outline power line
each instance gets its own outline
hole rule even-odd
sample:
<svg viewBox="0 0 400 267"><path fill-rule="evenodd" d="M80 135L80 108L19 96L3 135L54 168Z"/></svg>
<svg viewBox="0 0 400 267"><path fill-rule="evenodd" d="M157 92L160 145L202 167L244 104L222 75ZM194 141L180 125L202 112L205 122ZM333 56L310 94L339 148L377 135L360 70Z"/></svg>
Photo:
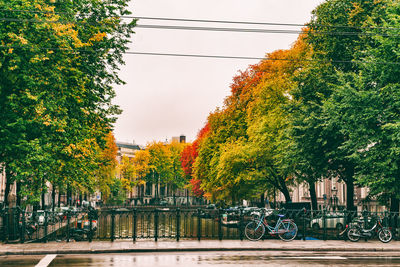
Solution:
<svg viewBox="0 0 400 267"><path fill-rule="evenodd" d="M205 31L235 32L246 33L261 33L284 34L308 34L310 33L318 35L353 36L374 36L376 35L386 37L400 37L400 34L386 34L382 33L362 32L343 32L321 31L317 31L307 32L296 30L266 29L244 28L229 28L207 27L186 26L166 25L155 25L139 24L134 26L137 28L155 29L178 30ZM77 22L65 21L61 20L53 21L42 20L32 19L28 19L10 18L0 17L0 21L22 22L43 23L71 23L84 24L101 25L101 23Z"/></svg>
<svg viewBox="0 0 400 267"><path fill-rule="evenodd" d="M389 65L400 65L400 62L369 61L361 61L353 60L355 61L335 60L325 60L303 59L277 58L254 57L240 56L209 55L193 54L169 53L147 52L125 51L127 52L122 52L123 54L134 55L158 56L181 57L207 58L226 59L252 60L280 61L303 62L309 62L332 63L337 63L360 64L366 64ZM15 46L10 46L0 45L0 48L11 49L19 49L17 48L26 49L49 50L55 50L71 52L92 53L97 52L92 50L87 50L67 48L55 47L37 47L29 46L31 47Z"/></svg>
<svg viewBox="0 0 400 267"><path fill-rule="evenodd" d="M206 31L212 31L235 32L258 33L272 33L295 34L309 34L328 35L351 36L372 36L377 35L387 37L400 37L400 34L391 34L364 32L346 32L318 31L314 31L306 32L294 30L285 30L263 29L257 29L235 28L227 28L205 27L181 26L159 25L149 25L139 24L134 27L139 28L161 29L178 30L183 30Z"/></svg>
<svg viewBox="0 0 400 267"><path fill-rule="evenodd" d="M166 53L144 52L134 52L128 51L124 54L137 55L160 56L179 57L188 57L203 58L207 58L228 59L232 59L253 60L271 60L273 59L269 59L260 57L256 57L236 56L230 56L214 55L210 55L190 54L186 54Z"/></svg>
<svg viewBox="0 0 400 267"><path fill-rule="evenodd" d="M231 59L242 59L257 60L276 61L280 61L303 62L310 62L333 63L340 63L363 64L371 64L392 65L400 65L400 62L384 62L362 61L355 61L333 60L324 60L302 59L279 58L246 57L234 56L229 56L209 55L187 54L164 53L142 52L129 52L129 51L124 54L142 55L159 56L163 56L186 57L212 58Z"/></svg>
<svg viewBox="0 0 400 267"><path fill-rule="evenodd" d="M300 27L304 27L309 26L310 23L303 24L293 23L286 23L264 22L259 22L239 21L217 20L192 19L175 18L153 17L128 16L121 16L121 18L130 18L148 20L174 21L189 22L215 23L232 24L239 24L258 25L279 26ZM400 30L400 28L392 27L370 27L342 25L335 25L317 24L313 24L313 25L321 27L341 28L360 29L375 29L396 30Z"/></svg>
<svg viewBox="0 0 400 267"><path fill-rule="evenodd" d="M302 27L307 26L311 24L315 26L324 27L338 28L361 29L374 29L395 30L400 30L400 28L392 27L374 27L360 26L338 25L331 25L310 23L306 24L290 23L261 22L240 21L222 20L214 20L196 19L174 18L157 17L135 16L118 16L118 18L131 19L153 20L172 21L191 22L214 23L237 24L260 25L279 26ZM59 14L71 14L66 12L57 12L34 10L0 9L0 11L9 12L28 13Z"/></svg>

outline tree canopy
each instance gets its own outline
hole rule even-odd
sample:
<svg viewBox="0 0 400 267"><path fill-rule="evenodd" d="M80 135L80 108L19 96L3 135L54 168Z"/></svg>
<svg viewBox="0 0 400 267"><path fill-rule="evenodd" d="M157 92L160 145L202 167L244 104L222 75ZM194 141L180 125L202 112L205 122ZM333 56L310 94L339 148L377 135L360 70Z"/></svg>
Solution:
<svg viewBox="0 0 400 267"><path fill-rule="evenodd" d="M115 94L112 85L122 83L117 74L119 67L123 62L122 55L126 50L135 22L124 22L120 17L128 14L126 1L117 1L111 2L82 0L49 2L44 0L22 1L11 0L0 4L0 16L11 19L0 21L0 121L0 161L5 169L7 178L6 203L10 185L16 180L20 192L25 192L28 198L34 201L41 190L45 190L45 180L55 184L68 184L81 190L93 190L95 172L98 170L98 147L104 149L107 135L120 111L111 101Z"/></svg>

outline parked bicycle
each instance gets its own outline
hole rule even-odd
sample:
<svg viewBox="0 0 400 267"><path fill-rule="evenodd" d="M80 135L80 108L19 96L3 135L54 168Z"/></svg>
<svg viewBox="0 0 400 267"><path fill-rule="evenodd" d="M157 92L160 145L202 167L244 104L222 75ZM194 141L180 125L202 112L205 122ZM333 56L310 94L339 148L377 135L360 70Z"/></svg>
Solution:
<svg viewBox="0 0 400 267"><path fill-rule="evenodd" d="M384 243L387 243L391 241L393 237L393 235L390 229L382 225L382 221L380 217L378 215L371 219L375 219L375 223L371 228L367 229L364 220L356 220L356 223L351 226L347 231L347 236L349 240L353 242L357 242L360 238L371 238L376 234L379 240Z"/></svg>
<svg viewBox="0 0 400 267"><path fill-rule="evenodd" d="M38 224L36 222L28 221L26 222L25 222L25 235L29 238L27 239L32 239L34 233L38 228ZM24 233L22 233L23 224L21 220L19 223L19 229L21 234L24 234Z"/></svg>
<svg viewBox="0 0 400 267"><path fill-rule="evenodd" d="M294 221L290 219L282 219L286 215L278 214L278 219L274 227L270 226L265 218L269 216L273 213L273 210L261 209L256 218L247 224L245 228L245 237L252 241L256 241L262 238L267 228L268 233L273 236L278 235L281 240L286 241L292 241L296 237L298 232L298 228Z"/></svg>

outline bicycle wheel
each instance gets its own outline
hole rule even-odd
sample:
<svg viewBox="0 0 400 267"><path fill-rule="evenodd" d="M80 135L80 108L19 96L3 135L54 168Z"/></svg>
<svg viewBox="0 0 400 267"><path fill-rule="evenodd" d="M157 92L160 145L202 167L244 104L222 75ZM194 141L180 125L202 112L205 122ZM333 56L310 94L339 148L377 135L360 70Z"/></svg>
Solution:
<svg viewBox="0 0 400 267"><path fill-rule="evenodd" d="M391 241L393 236L391 231L387 228L383 228L378 231L378 237L381 242L386 243L390 242Z"/></svg>
<svg viewBox="0 0 400 267"><path fill-rule="evenodd" d="M263 224L261 222L260 226L258 221L252 221L248 223L245 228L245 234L246 238L252 241L256 241L259 240L263 236L265 232L265 228Z"/></svg>
<svg viewBox="0 0 400 267"><path fill-rule="evenodd" d="M353 242L357 242L360 238L360 232L359 228L350 228L347 232L347 236L349 240Z"/></svg>
<svg viewBox="0 0 400 267"><path fill-rule="evenodd" d="M298 228L296 224L291 220L283 220L278 227L278 235L282 241L291 241L296 237L298 232Z"/></svg>

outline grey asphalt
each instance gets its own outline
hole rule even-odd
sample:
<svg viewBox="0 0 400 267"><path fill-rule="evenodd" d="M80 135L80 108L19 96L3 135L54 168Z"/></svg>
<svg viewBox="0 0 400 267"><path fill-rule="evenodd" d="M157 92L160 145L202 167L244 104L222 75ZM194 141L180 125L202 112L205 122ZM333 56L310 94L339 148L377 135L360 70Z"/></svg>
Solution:
<svg viewBox="0 0 400 267"><path fill-rule="evenodd" d="M119 240L114 242L106 241L80 242L56 242L42 243L20 244L0 244L0 256L9 255L35 255L58 254L90 254L113 253L131 253L166 252L182 252L205 251L280 251L325 252L381 252L395 254L400 253L400 241L395 241L385 244L378 241L364 241L354 242L335 240L324 241L316 240L295 240L290 242L286 242L279 240L265 240L254 242L253 241L227 240L220 241L216 240L204 240L200 241L188 240L182 240L178 242L169 240L161 240L157 242L150 240L141 240L134 243L130 241Z"/></svg>

